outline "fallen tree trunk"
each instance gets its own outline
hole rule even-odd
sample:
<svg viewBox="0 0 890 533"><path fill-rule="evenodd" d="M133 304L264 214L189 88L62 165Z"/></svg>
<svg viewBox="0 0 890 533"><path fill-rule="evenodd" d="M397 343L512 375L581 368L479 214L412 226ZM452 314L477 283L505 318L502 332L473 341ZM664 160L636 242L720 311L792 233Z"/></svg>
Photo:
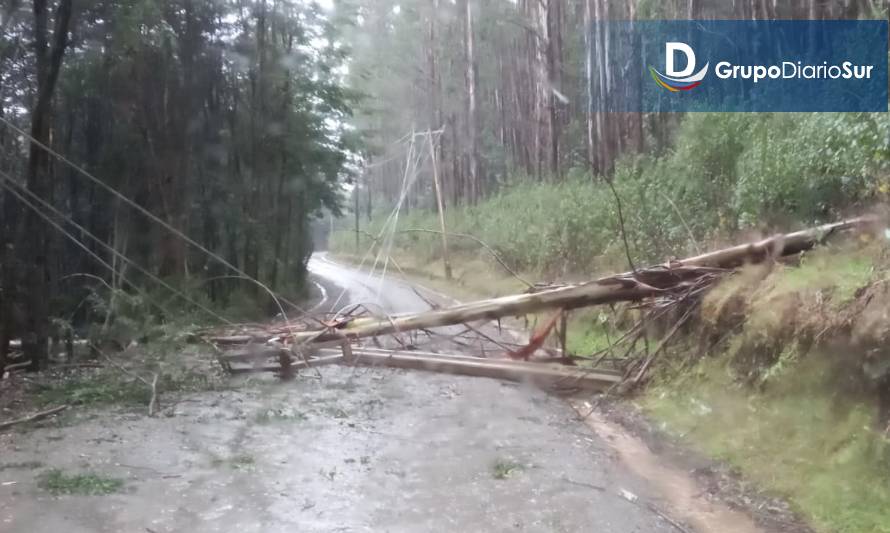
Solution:
<svg viewBox="0 0 890 533"><path fill-rule="evenodd" d="M515 360L504 358L482 358L472 355L467 355L431 352L414 350L391 350L363 346L359 347L350 347L351 359L356 359L365 354L375 354L387 356L394 354L406 354L427 357L435 361L445 360L462 361L480 361L501 362L517 368L528 367L538 368L549 365L561 368L567 368L564 364L558 361L549 361L543 360L533 361ZM336 354L340 354L342 349L325 348L318 351L319 355L326 357L332 357ZM622 376L619 372L601 369L596 369L593 374L616 377ZM581 371L585 371L583 368L575 367Z"/></svg>
<svg viewBox="0 0 890 533"><path fill-rule="evenodd" d="M446 326L534 313L548 309L567 309L618 302L633 302L652 297L677 295L690 290L699 282L709 276L715 277L745 263L758 263L772 258L799 253L823 242L832 235L875 225L879 222L876 217L859 217L851 220L819 226L811 229L781 235L677 261L602 278L591 282L473 302L448 308L392 317L351 319L338 327L293 333L292 340L296 343L313 343L378 336L398 332Z"/></svg>
<svg viewBox="0 0 890 533"><path fill-rule="evenodd" d="M820 226L786 234L781 234L752 243L747 243L716 251L703 254L675 262L674 265L724 268L734 268L747 263L758 263L771 258L792 255L808 250L819 244L823 243L833 235L853 230L860 230L875 226L880 223L879 218L874 216L865 216Z"/></svg>
<svg viewBox="0 0 890 533"><path fill-rule="evenodd" d="M430 371L469 376L493 378L525 383L547 389L578 389L597 392L604 391L621 380L620 376L607 372L586 370L576 367L536 363L519 362L503 359L489 359L456 355L431 354L408 351L392 351L356 348L351 348L354 364Z"/></svg>
<svg viewBox="0 0 890 533"><path fill-rule="evenodd" d="M634 301L656 294L659 290L642 284L631 279L616 281L598 281L580 285L552 289L535 293L508 296L410 315L397 316L390 319L364 318L353 320L344 329L330 328L323 332L301 332L292 336L295 342L308 341L323 342L346 338L351 339L381 335L397 332L446 326L481 320L492 320L507 316L521 315L552 308L562 308L569 309L589 305L622 301Z"/></svg>

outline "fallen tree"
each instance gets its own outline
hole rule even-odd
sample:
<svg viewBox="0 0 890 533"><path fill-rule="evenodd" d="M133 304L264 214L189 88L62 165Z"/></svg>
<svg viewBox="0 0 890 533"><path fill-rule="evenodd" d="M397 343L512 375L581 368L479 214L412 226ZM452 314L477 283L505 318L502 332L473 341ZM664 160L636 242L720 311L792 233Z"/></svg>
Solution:
<svg viewBox="0 0 890 533"><path fill-rule="evenodd" d="M294 332L289 339L297 346L341 340L352 340L414 330L433 328L535 313L548 309L568 310L586 306L639 301L652 298L681 298L703 290L712 282L726 273L746 263L758 263L784 256L797 254L824 242L831 236L876 226L879 222L878 217L866 216L772 237L680 260L672 260L663 264L605 277L586 283L549 288L418 313L388 317L365 317L336 320L327 328Z"/></svg>
<svg viewBox="0 0 890 533"><path fill-rule="evenodd" d="M351 348L346 351L346 363L370 366L382 366L506 380L528 384L552 391L568 391L581 390L601 392L613 386L621 380L621 375L612 373L556 364L524 362L501 359L490 359L463 355L366 348ZM321 352L333 354L327 357L334 357L338 352L332 349L326 349Z"/></svg>
<svg viewBox="0 0 890 533"><path fill-rule="evenodd" d="M735 271L740 265L770 261L804 252L836 235L880 227L876 217L862 217L786 234L615 275L580 284L560 286L537 286L524 293L410 314L383 317L361 304L350 305L336 315L305 316L300 320L272 326L255 326L211 331L205 339L221 349L217 355L222 366L230 373L273 371L287 379L296 371L333 363L376 365L521 381L552 390L630 391L645 381L652 366L674 336L690 318L701 301L700 296L719 279ZM549 355L534 362L521 361L542 347L541 343L561 319L560 336L565 334L565 310L617 302L640 302L636 307L643 311L634 325L605 349L586 356L566 353L564 338L561 352L547 350ZM479 329L480 322L535 313L547 310L557 311L549 323L524 344L494 340ZM466 350L474 347L459 340L465 334L475 334L480 345L477 357L421 352L419 338L446 340ZM676 320L651 351L648 325L665 319ZM402 349L383 351L377 337L389 335ZM490 359L480 341L485 340L498 347L496 358ZM460 333L434 328L464 325ZM588 361L588 367L562 366L556 363L574 365L579 359ZM611 370L603 370L600 364L611 355ZM356 342L369 337L378 349Z"/></svg>

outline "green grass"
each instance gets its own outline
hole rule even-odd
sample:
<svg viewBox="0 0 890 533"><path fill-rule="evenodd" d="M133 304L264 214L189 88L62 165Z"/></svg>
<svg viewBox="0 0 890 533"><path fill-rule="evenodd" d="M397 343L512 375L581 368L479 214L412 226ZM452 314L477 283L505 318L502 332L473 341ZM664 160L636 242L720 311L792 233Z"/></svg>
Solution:
<svg viewBox="0 0 890 533"><path fill-rule="evenodd" d="M771 293L774 297L797 292L818 290L830 292L833 305L838 307L851 301L857 290L866 285L874 273L874 266L872 260L864 254L847 253L843 250L821 249L804 256L799 267L783 269L774 281Z"/></svg>
<svg viewBox="0 0 890 533"><path fill-rule="evenodd" d="M105 495L118 492L124 487L124 481L120 479L102 476L94 473L69 474L59 469L51 469L40 475L38 481L38 486L54 495Z"/></svg>
<svg viewBox="0 0 890 533"><path fill-rule="evenodd" d="M568 322L567 347L570 353L582 356L588 356L607 349L615 343L623 333L612 326L609 322L611 318L606 309L592 308L573 312ZM616 357L621 353L615 353Z"/></svg>
<svg viewBox="0 0 890 533"><path fill-rule="evenodd" d="M38 405L43 406L64 404L85 406L114 405L128 406L147 405L151 396L148 386L114 369L106 369L95 373L69 377L54 382L39 384L34 387L34 398ZM178 368L171 368L160 376L158 387L159 392L199 392L211 390L223 390L226 386L219 379L195 370ZM151 375L143 371L143 375Z"/></svg>
<svg viewBox="0 0 890 533"><path fill-rule="evenodd" d="M760 486L790 499L797 509L820 531L846 533L890 532L890 479L886 474L890 465L890 441L872 428L876 416L875 409L846 396L829 394L834 368L823 360L808 359L806 365L795 365L795 372L783 372L764 392L753 392L736 384L725 358L702 362L694 370L673 381L660 383L648 390L640 401L643 408L671 431L708 454L727 461Z"/></svg>
<svg viewBox="0 0 890 533"><path fill-rule="evenodd" d="M35 399L41 406L63 404L89 406L107 404L134 405L143 405L148 403L150 399L150 391L141 383L123 379L120 375L107 372L97 374L69 379L61 382L50 384L42 384L37 387Z"/></svg>
<svg viewBox="0 0 890 533"><path fill-rule="evenodd" d="M509 478L514 474L523 470L523 464L510 460L501 458L497 460L492 467L492 476L494 479L503 480Z"/></svg>

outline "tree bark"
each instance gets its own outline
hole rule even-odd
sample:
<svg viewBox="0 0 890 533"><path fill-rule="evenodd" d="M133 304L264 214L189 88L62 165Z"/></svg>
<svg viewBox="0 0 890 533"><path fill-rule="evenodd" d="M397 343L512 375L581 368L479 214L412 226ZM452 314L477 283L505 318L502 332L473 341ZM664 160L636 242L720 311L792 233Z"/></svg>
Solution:
<svg viewBox="0 0 890 533"><path fill-rule="evenodd" d="M584 11L583 11L585 46L584 52L585 56L585 74L587 105L586 108L587 111L585 119L586 127L586 150L588 162L596 169L595 129L594 112L594 95L593 88L594 40L593 15L591 6L591 2L597 0L583 0L584 4Z"/></svg>
<svg viewBox="0 0 890 533"><path fill-rule="evenodd" d="M878 223L877 217L861 217L856 219L824 225L802 231L781 235L647 268L606 277L584 283L468 303L444 309L379 319L374 317L357 319L340 328L296 332L292 338L294 342L323 342L376 336L399 332L439 327L534 313L549 309L568 310L586 306L637 301L650 297L681 294L703 276L712 276L718 272L738 267L746 263L758 263L782 256L796 254L820 244L832 235L848 231L866 229Z"/></svg>
<svg viewBox="0 0 890 533"><path fill-rule="evenodd" d="M476 113L477 105L476 82L476 65L474 45L472 4L467 0L463 0L462 9L464 20L464 43L465 65L466 106L467 159L468 183L467 197L470 203L474 203L479 199L480 193L478 156L477 137L477 118Z"/></svg>
<svg viewBox="0 0 890 533"><path fill-rule="evenodd" d="M67 44L72 10L72 0L60 0L56 12L51 48L48 53L47 35L48 17L46 0L33 0L34 38L38 92L36 102L31 113L31 138L25 186L34 194L48 201L52 190L49 173L49 155L39 144L50 145L51 102ZM21 240L27 267L26 275L27 295L25 301L25 320L22 344L25 357L31 360L30 370L41 370L48 362L47 339L49 323L49 291L48 232L43 222L33 210L28 210L20 230Z"/></svg>

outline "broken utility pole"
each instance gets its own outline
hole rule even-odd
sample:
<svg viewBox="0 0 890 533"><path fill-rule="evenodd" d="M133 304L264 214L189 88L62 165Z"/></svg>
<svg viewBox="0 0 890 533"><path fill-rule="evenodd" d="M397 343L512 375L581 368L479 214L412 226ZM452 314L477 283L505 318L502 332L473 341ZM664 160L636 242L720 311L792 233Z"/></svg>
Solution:
<svg viewBox="0 0 890 533"><path fill-rule="evenodd" d="M295 332L290 339L296 344L328 342L343 339L357 339L413 330L439 327L534 313L547 309L569 309L624 301L631 302L648 298L678 296L701 284L703 280L715 279L730 270L747 263L756 263L801 252L823 242L832 235L875 225L878 221L876 217L860 217L851 220L819 226L811 229L776 236L681 260L673 260L661 265L601 278L595 281L479 301L456 306L413 314L388 317L365 317L346 320L326 329Z"/></svg>
<svg viewBox="0 0 890 533"><path fill-rule="evenodd" d="M836 234L878 226L878 219L871 217L863 217L766 239L579 284L546 288L524 293L413 314L379 317L359 303L344 314L322 318L304 317L300 324L285 324L272 328L219 332L206 339L221 348L218 357L223 368L232 373L273 371L286 378L296 370L328 364L370 365L424 370L518 381L562 392L577 390L629 390L643 381L649 369L669 341L690 317L699 296L721 278L745 263L761 263L807 250ZM571 355L566 353L566 311L578 307L623 301L631 302L646 300L647 314L615 343L629 343L621 369L595 369L572 366ZM480 356L452 355L418 351L417 337L399 335L404 332L421 333L434 338L433 328L463 324L466 330L489 340L471 323L539 312L550 309L558 310L548 324L535 333L526 344L494 341L502 351L492 359L483 348ZM646 321L661 316L674 306L688 301L685 312L651 353L647 350L644 356L628 357L640 336L644 334ZM562 357L529 361L516 361L517 354L524 359L536 351L558 321ZM366 337L374 338L388 334L403 347L399 350L387 350L366 346L350 344ZM588 358L597 367L611 349L605 350ZM456 341L463 333L443 335L459 346L472 347Z"/></svg>

